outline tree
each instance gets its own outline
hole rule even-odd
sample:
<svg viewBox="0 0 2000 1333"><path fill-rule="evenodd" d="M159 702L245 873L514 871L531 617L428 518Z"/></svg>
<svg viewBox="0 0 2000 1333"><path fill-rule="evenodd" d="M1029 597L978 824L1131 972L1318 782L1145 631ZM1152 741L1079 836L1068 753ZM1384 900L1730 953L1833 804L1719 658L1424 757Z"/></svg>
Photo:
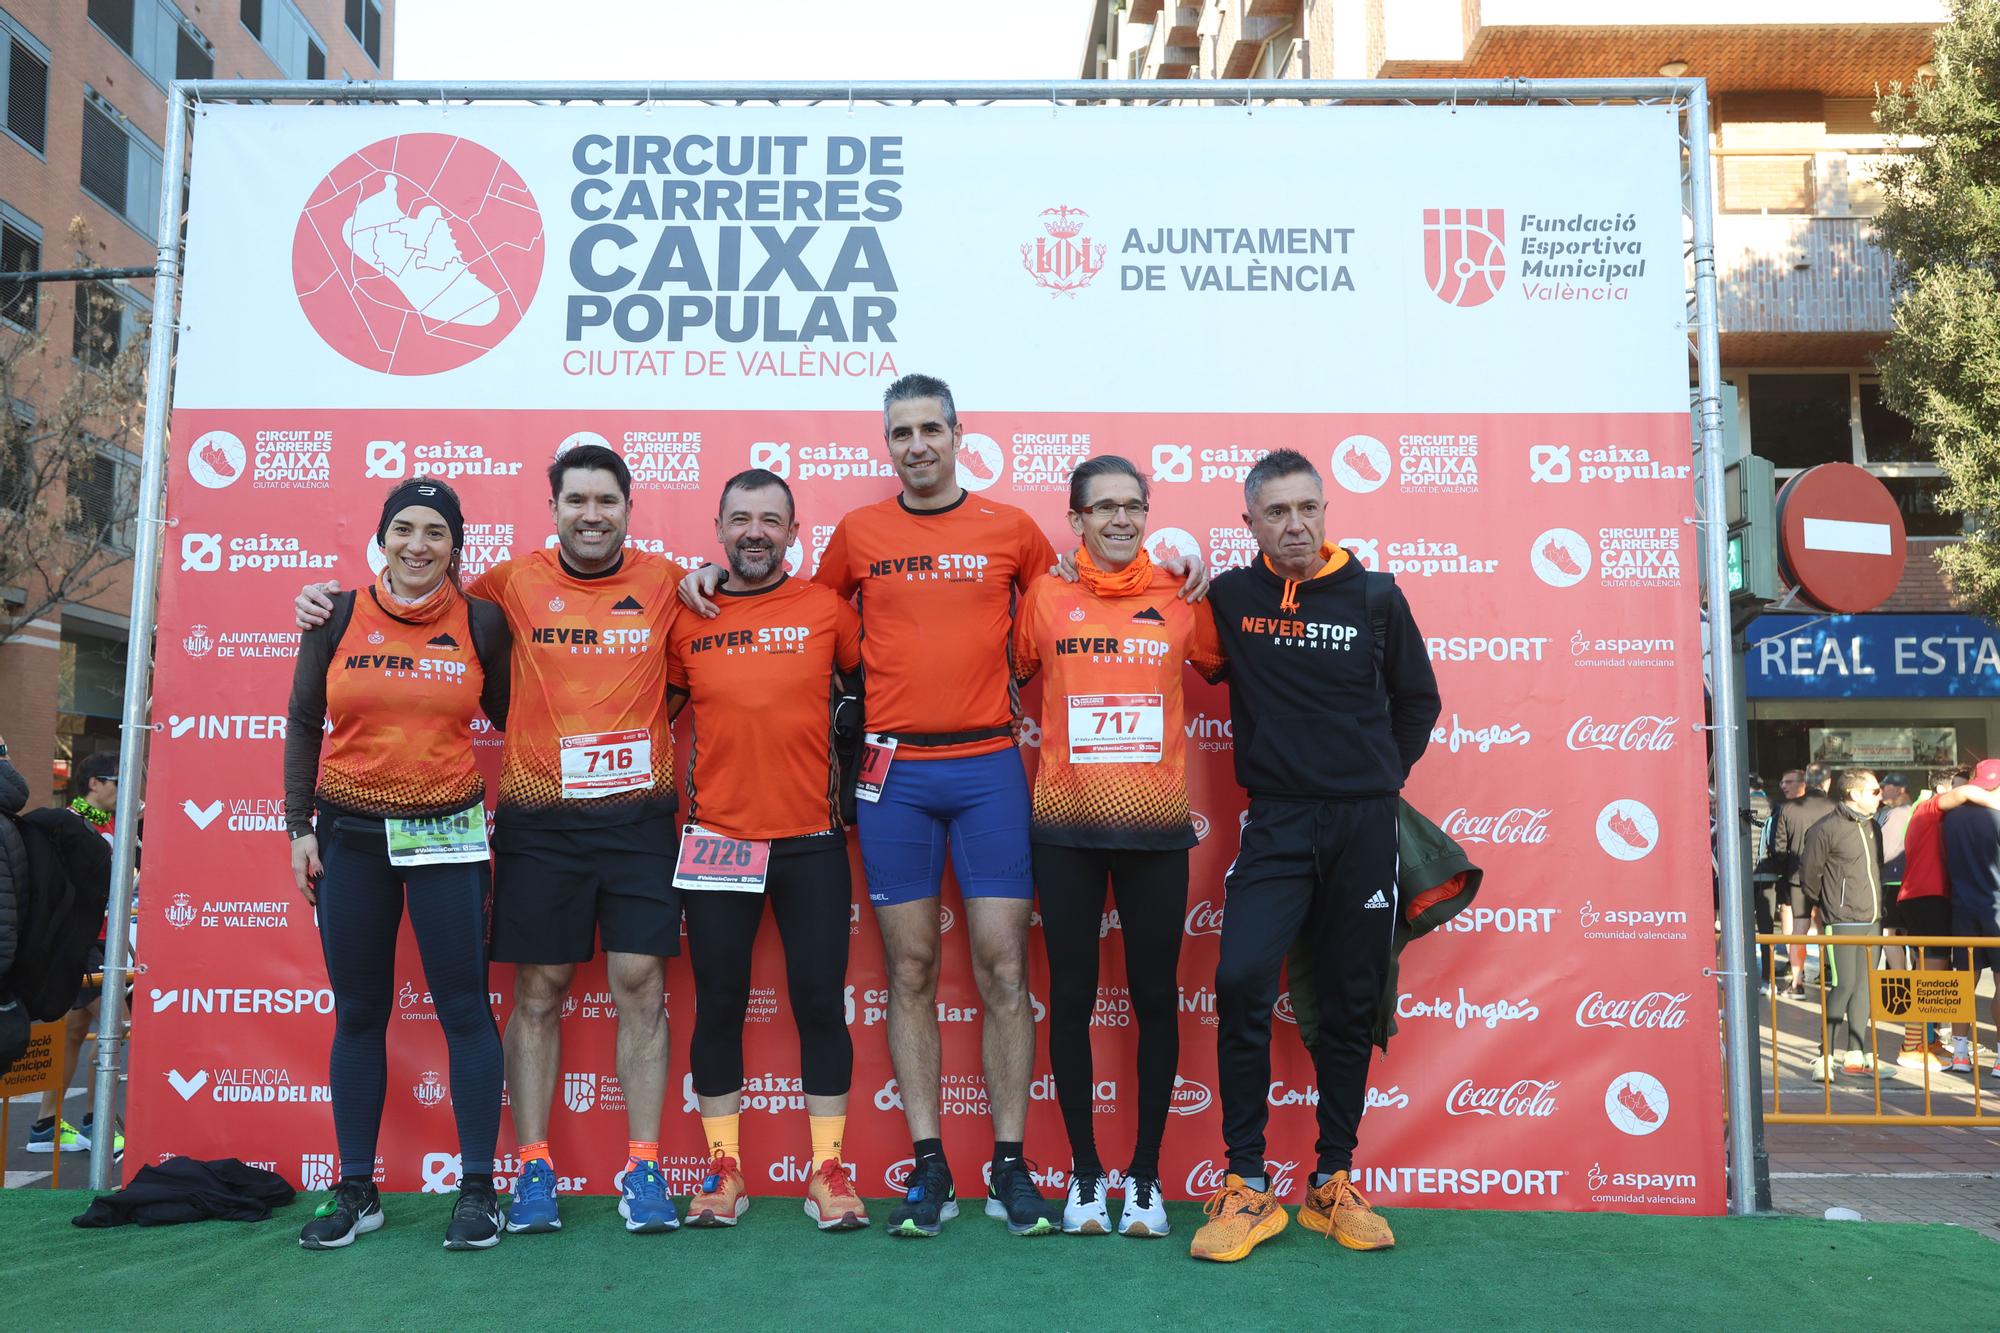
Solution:
<svg viewBox="0 0 2000 1333"><path fill-rule="evenodd" d="M105 282L75 284L79 308L68 356L55 348L50 320L27 317L37 299L25 284L0 285L0 376L0 587L21 589L21 603L0 602L0 643L66 602L84 600L103 590L130 559L130 530L137 511L136 465L128 457L139 443L146 367L143 325ZM74 251L85 254L89 234L79 218L69 228ZM17 320L33 329L25 333L12 325Z"/></svg>
<svg viewBox="0 0 2000 1333"><path fill-rule="evenodd" d="M1877 97L1877 121L1901 151L1879 172L1885 205L1876 225L1878 239L1896 262L1898 291L1893 334L1879 360L1886 403L1913 422L1915 442L1934 455L1948 482L1937 500L1942 511L1966 516L1970 531L1965 542L1944 544L1937 557L1958 598L1983 615L2000 616L2000 0L1952 0L1953 20L1936 33L1931 76L1906 89L1894 83Z"/></svg>

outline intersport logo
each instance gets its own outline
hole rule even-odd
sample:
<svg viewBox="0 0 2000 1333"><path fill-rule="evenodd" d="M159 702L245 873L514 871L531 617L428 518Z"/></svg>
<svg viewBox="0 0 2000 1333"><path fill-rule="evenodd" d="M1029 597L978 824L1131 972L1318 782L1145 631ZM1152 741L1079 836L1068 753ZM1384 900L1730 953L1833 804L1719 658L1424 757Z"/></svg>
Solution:
<svg viewBox="0 0 2000 1333"><path fill-rule="evenodd" d="M332 168L308 198L295 229L291 261L295 293L308 322L332 350L363 368L396 375L430 375L464 366L494 348L520 324L535 296L546 260L542 216L519 172L481 144L446 134L415 132L371 143Z"/></svg>
<svg viewBox="0 0 2000 1333"><path fill-rule="evenodd" d="M1506 279L1505 210L1497 208L1432 208L1423 210L1423 243L1426 281L1434 295L1447 304L1463 308L1482 305L1498 294Z"/></svg>
<svg viewBox="0 0 2000 1333"><path fill-rule="evenodd" d="M1609 720L1600 722L1591 714L1584 714L1573 722L1566 736L1566 747L1573 751L1599 751L1629 753L1664 753L1673 750L1680 720L1679 716L1644 714L1623 721Z"/></svg>
<svg viewBox="0 0 2000 1333"><path fill-rule="evenodd" d="M1580 1000L1575 1013L1575 1024L1582 1029L1606 1027L1642 1031L1677 1031L1687 1023L1689 992L1650 991L1635 997L1608 997L1602 990L1593 990Z"/></svg>
<svg viewBox="0 0 2000 1333"><path fill-rule="evenodd" d="M1554 1092L1562 1085L1555 1080L1521 1079L1507 1086L1480 1086L1467 1078L1454 1085L1445 1100L1445 1111L1452 1116L1474 1115L1510 1118L1545 1118L1554 1115L1558 1107Z"/></svg>
<svg viewBox="0 0 2000 1333"><path fill-rule="evenodd" d="M1546 842L1548 835L1547 821L1552 811L1546 808L1515 807L1496 815L1473 815L1463 807L1452 809L1441 825L1443 832L1463 843L1469 842L1497 845L1538 845Z"/></svg>

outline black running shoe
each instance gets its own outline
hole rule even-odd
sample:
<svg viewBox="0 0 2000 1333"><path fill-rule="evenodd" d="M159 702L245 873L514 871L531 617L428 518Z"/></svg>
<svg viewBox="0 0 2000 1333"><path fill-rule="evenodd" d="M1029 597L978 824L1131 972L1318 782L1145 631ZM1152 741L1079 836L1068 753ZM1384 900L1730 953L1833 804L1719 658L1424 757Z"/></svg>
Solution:
<svg viewBox="0 0 2000 1333"><path fill-rule="evenodd" d="M379 1229L384 1223L377 1187L371 1181L343 1180L329 1198L316 1209L313 1219L300 1232L300 1246L309 1249L334 1249L348 1246L359 1235Z"/></svg>
<svg viewBox="0 0 2000 1333"><path fill-rule="evenodd" d="M986 1207L987 1216L1006 1219L1009 1232L1018 1236L1040 1236L1060 1234L1058 1219L1051 1217L1051 1205L1041 1194L1032 1177L1032 1165L1022 1158L1012 1158L992 1170Z"/></svg>
<svg viewBox="0 0 2000 1333"><path fill-rule="evenodd" d="M958 1208L949 1167L943 1155L922 1158L912 1169L904 1202L889 1214L889 1235L916 1238L938 1236L942 1222L957 1218Z"/></svg>
<svg viewBox="0 0 2000 1333"><path fill-rule="evenodd" d="M443 1247L449 1250L469 1250L489 1248L497 1244L503 1220L492 1184L473 1183L462 1188L448 1226Z"/></svg>

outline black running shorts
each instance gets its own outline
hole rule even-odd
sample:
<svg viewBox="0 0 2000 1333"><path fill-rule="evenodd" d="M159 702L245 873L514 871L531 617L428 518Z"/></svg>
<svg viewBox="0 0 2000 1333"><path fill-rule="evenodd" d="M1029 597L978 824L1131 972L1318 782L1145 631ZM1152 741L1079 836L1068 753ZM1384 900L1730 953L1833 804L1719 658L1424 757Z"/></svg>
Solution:
<svg viewBox="0 0 2000 1333"><path fill-rule="evenodd" d="M581 963L590 960L599 944L604 951L670 958L680 952L682 909L680 891L671 883L678 846L678 826L671 818L646 820L633 825L579 830L507 829L503 814L495 838L491 955L494 962L545 964Z"/></svg>

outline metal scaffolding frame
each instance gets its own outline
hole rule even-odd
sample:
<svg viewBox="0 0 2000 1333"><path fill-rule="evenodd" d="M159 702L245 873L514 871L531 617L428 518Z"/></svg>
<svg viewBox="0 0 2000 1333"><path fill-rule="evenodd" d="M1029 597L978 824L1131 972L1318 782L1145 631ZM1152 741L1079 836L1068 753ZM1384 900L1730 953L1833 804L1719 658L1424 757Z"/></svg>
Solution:
<svg viewBox="0 0 2000 1333"><path fill-rule="evenodd" d="M163 536L167 430L179 297L186 162L192 109L202 103L404 104L445 106L476 103L791 106L1048 104L1052 109L1142 103L1166 115L1185 105L1240 107L1249 115L1260 105L1403 105L1414 106L1644 104L1674 107L1680 116L1683 210L1688 224L1690 350L1695 362L1701 462L1697 525L1704 584L1714 598L1728 588L1724 440L1719 359L1708 92L1702 79L1503 79L1489 80L884 81L680 82L333 82L177 79L170 86L141 465L139 513L121 737L120 772L106 977L127 976L136 836L150 723L150 675ZM1737 815L1746 780L1726 602L1711 622L1709 664L1715 852L1720 882L1731 1212L1754 1212L1761 1115L1751 1017L1752 922ZM123 987L107 985L100 1015L94 1090L96 1124L113 1124L123 1033ZM93 1134L90 1184L102 1190L114 1184L112 1134Z"/></svg>

